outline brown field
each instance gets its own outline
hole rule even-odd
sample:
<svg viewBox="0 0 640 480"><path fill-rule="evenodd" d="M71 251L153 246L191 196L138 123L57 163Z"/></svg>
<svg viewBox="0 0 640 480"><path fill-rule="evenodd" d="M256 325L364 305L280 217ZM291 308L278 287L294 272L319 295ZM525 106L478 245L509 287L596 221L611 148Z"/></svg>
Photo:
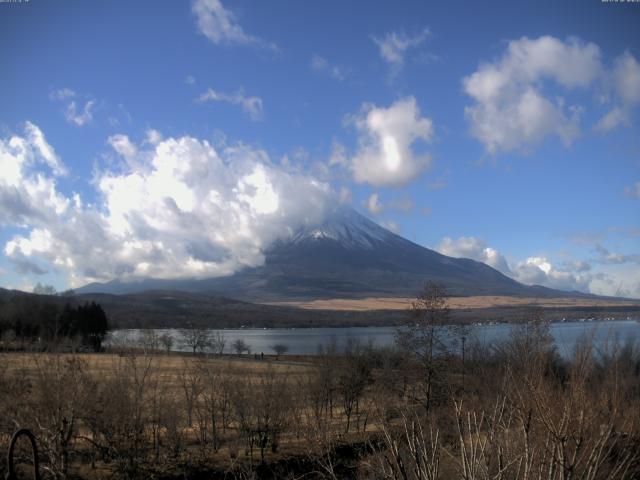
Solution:
<svg viewBox="0 0 640 480"><path fill-rule="evenodd" d="M279 375L286 376L288 380L295 380L307 374L314 369L314 363L300 356L287 356L286 360L277 360L272 356L265 356L265 360L254 360L251 356L241 357L233 355L226 355L222 357L208 357L174 353L170 355L161 354L149 355L140 355L136 357L113 354L75 354L15 352L0 352L0 360L6 373L13 373L18 371L28 376L36 371L41 364L45 364L55 357L81 358L86 366L85 372L92 377L103 379L113 377L125 361L135 358L139 362L145 360L150 361L153 372L161 377L166 382L165 386L178 388L178 378L193 361L203 362L210 368L216 368L223 369L236 376L247 378L259 377L267 372L274 372Z"/></svg>
<svg viewBox="0 0 640 480"><path fill-rule="evenodd" d="M559 308L592 307L623 307L640 306L640 301L628 300L565 298L555 298L543 299L528 297L491 296L471 296L469 297L450 297L448 303L450 308L454 310L465 309L484 309L500 307L526 307L530 306ZM415 299L407 298L374 297L362 299L337 299L284 302L273 302L272 305L291 306L312 310L360 311L383 310L404 310L410 307L411 303Z"/></svg>

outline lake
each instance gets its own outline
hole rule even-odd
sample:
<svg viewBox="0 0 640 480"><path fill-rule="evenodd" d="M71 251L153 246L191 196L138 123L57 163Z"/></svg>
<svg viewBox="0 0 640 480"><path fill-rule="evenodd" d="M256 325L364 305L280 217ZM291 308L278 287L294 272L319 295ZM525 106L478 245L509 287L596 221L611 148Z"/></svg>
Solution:
<svg viewBox="0 0 640 480"><path fill-rule="evenodd" d="M319 345L327 345L335 341L339 351L348 339L352 338L364 343L372 343L378 346L388 346L393 344L396 327L351 327L344 328L259 329L239 329L209 330L214 335L219 333L226 338L226 352L231 354L231 343L237 339L243 339L250 347L252 353L273 353L271 346L275 344L287 345L289 354L313 355L317 353ZM640 339L640 323L635 318L625 320L609 320L560 322L551 324L550 329L560 354L564 356L570 355L579 339L585 334L593 334L596 347L614 339L624 342L628 339ZM513 326L506 324L486 324L470 326L470 335L484 343L496 341L506 338ZM117 344L133 345L137 344L142 335L143 330L129 329L112 331L105 344ZM188 347L181 345L181 335L179 329L153 329L157 335L168 334L174 338L173 351L189 351Z"/></svg>

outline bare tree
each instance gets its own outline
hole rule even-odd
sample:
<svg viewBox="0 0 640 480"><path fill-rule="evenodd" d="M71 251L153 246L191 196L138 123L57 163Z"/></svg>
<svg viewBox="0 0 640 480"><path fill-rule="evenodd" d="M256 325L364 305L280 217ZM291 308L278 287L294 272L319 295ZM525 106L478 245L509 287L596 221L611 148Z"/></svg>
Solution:
<svg viewBox="0 0 640 480"><path fill-rule="evenodd" d="M360 401L366 386L372 381L371 372L372 366L370 361L361 347L355 340L350 339L347 344L344 357L344 363L341 367L338 376L337 385L337 389L342 401L343 411L347 419L345 432L349 432L352 418L354 413L358 415L359 411Z"/></svg>
<svg viewBox="0 0 640 480"><path fill-rule="evenodd" d="M422 365L425 401L425 407L428 413L433 399L434 385L437 379L438 372L436 371L437 357L446 350L443 327L450 322L450 311L448 306L446 290L440 285L432 282L428 282L412 304L409 313L407 324L396 332L396 341L401 348L405 349L417 357Z"/></svg>
<svg viewBox="0 0 640 480"><path fill-rule="evenodd" d="M187 411L187 423L190 428L193 422L193 412L195 403L202 390L202 382L200 369L191 361L185 360L183 368L179 375L180 383L184 394L185 404Z"/></svg>
<svg viewBox="0 0 640 480"><path fill-rule="evenodd" d="M224 335L219 332L215 332L217 333L211 338L211 347L214 353L218 355L223 355L226 344L226 339Z"/></svg>
<svg viewBox="0 0 640 480"><path fill-rule="evenodd" d="M232 347L235 352L239 355L241 355L246 351L249 355L250 353L250 347L243 339L239 338L232 343Z"/></svg>
<svg viewBox="0 0 640 480"><path fill-rule="evenodd" d="M273 350L276 355L277 359L278 359L280 355L284 355L287 351L288 353L289 347L285 344L281 343L277 343L273 345L272 345L271 349Z"/></svg>
<svg viewBox="0 0 640 480"><path fill-rule="evenodd" d="M154 389L157 377L153 368L151 356L139 357L119 357L113 374L100 378L92 395L92 402L83 423L88 433L84 438L100 452L104 461L113 462L116 472L129 478L134 478L142 466L150 445L149 427L154 417ZM161 398L165 396L161 392L157 397Z"/></svg>
<svg viewBox="0 0 640 480"><path fill-rule="evenodd" d="M165 350L167 355L170 354L174 341L173 337L168 333L163 334L159 336L159 341L162 345Z"/></svg>
<svg viewBox="0 0 640 480"><path fill-rule="evenodd" d="M276 374L273 370L269 370L261 375L259 384L255 385L249 380L245 378L236 381L232 399L232 403L241 438L246 442L248 453L252 459L254 448L259 448L261 456L261 462L264 462L266 448L270 446L273 453L277 452L280 437L289 421L292 405L290 389L286 375Z"/></svg>
<svg viewBox="0 0 640 480"><path fill-rule="evenodd" d="M45 468L57 478L67 478L71 446L78 433L80 420L87 413L87 403L92 389L90 380L86 374L86 364L78 357L66 357L59 355L54 355L41 358L34 358L37 368L34 380L31 420L37 426L36 431L41 444L49 460Z"/></svg>
<svg viewBox="0 0 640 480"><path fill-rule="evenodd" d="M224 425L225 405L224 381L227 369L221 368L207 360L198 363L197 366L201 380L201 394L202 398L201 407L200 432L201 444L206 445L208 436L206 431L201 431L210 427L211 435L211 441L214 451L218 450L221 441L220 436L219 417L222 416Z"/></svg>
<svg viewBox="0 0 640 480"><path fill-rule="evenodd" d="M143 329L138 340L145 353L150 353L154 352L158 349L160 342L159 336L157 334L154 329Z"/></svg>
<svg viewBox="0 0 640 480"><path fill-rule="evenodd" d="M180 330L182 344L186 347L190 348L194 354L205 351L206 349L211 347L211 335L209 330L203 328L189 327Z"/></svg>

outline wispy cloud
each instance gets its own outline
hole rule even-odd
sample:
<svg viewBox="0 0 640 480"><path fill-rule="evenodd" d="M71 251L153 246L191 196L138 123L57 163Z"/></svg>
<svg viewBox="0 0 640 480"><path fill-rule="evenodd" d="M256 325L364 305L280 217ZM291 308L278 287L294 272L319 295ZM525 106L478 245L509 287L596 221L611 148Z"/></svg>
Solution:
<svg viewBox="0 0 640 480"><path fill-rule="evenodd" d="M205 36L213 43L217 45L239 45L252 46L267 49L274 52L278 52L279 50L276 44L245 32L241 25L237 21L236 17L233 12L225 8L220 0L195 0L192 5L192 10L195 15L199 32Z"/></svg>
<svg viewBox="0 0 640 480"><path fill-rule="evenodd" d="M208 90L199 96L198 101L203 103L206 102L226 102L240 107L243 111L249 115L252 120L259 121L263 119L263 103L262 99L256 96L247 96L242 88L237 92L232 94L222 93L209 88Z"/></svg>
<svg viewBox="0 0 640 480"><path fill-rule="evenodd" d="M640 198L640 181L636 182L631 186L625 188L625 194L631 197Z"/></svg>
<svg viewBox="0 0 640 480"><path fill-rule="evenodd" d="M96 100L90 99L83 101L79 100L80 95L70 88L63 88L61 89L54 90L50 93L49 98L54 101L66 102L66 106L64 110L64 116L68 123L81 127L93 121L93 110L96 104Z"/></svg>
<svg viewBox="0 0 640 480"><path fill-rule="evenodd" d="M597 261L601 263L608 264L620 264L631 263L640 264L640 254L624 254L611 251L600 244L596 244L595 249L598 255Z"/></svg>
<svg viewBox="0 0 640 480"><path fill-rule="evenodd" d="M65 117L68 122L74 124L78 126L83 126L93 120L93 115L92 110L96 101L90 100L84 103L84 107L79 110L76 107L76 101L71 101L68 105L65 112Z"/></svg>
<svg viewBox="0 0 640 480"><path fill-rule="evenodd" d="M414 48L421 46L426 41L430 34L429 30L426 28L416 34L412 35L408 35L403 31L393 31L388 33L382 37L372 37L373 41L378 46L380 57L392 67L392 74L398 73L403 67L405 63L405 58L408 50Z"/></svg>
<svg viewBox="0 0 640 480"><path fill-rule="evenodd" d="M376 215L382 212L384 206L380 203L379 194L377 193L372 193L369 197L366 203L366 206L370 213Z"/></svg>
<svg viewBox="0 0 640 480"><path fill-rule="evenodd" d="M310 61L310 67L313 71L326 74L338 81L343 81L346 77L346 70L342 67L332 64L326 59L314 53Z"/></svg>
<svg viewBox="0 0 640 480"><path fill-rule="evenodd" d="M621 125L630 125L631 112L634 107L640 103L640 64L630 52L626 51L615 60L612 70L606 74L606 85L612 92L614 103L610 110L602 117L595 127L597 130L605 132L613 129Z"/></svg>
<svg viewBox="0 0 640 480"><path fill-rule="evenodd" d="M51 92L49 96L51 100L64 100L70 98L72 98L76 96L76 92L74 90L67 88L63 88L61 89L55 90Z"/></svg>

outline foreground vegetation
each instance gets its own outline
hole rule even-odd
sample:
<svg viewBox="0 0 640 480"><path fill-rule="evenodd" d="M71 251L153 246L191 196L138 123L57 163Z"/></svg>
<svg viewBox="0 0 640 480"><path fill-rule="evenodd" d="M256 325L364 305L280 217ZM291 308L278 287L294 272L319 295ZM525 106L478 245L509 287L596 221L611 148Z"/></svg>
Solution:
<svg viewBox="0 0 640 480"><path fill-rule="evenodd" d="M300 358L284 356L256 360L240 355L179 355L147 350L113 352L109 354L0 353L0 447L6 447L11 433L19 426L33 430L40 446L43 475L53 478L166 478L459 479L585 479L638 478L640 474L640 351L634 343L612 341L598 350L587 335L568 360L558 356L544 321L535 311L500 344L484 345L469 339L464 328L449 329L446 343L440 325L448 319L446 300L437 288L428 290L414 304L411 320L394 349L379 349L351 341L340 355L329 345L316 357ZM21 450L21 459L28 459L27 450Z"/></svg>

